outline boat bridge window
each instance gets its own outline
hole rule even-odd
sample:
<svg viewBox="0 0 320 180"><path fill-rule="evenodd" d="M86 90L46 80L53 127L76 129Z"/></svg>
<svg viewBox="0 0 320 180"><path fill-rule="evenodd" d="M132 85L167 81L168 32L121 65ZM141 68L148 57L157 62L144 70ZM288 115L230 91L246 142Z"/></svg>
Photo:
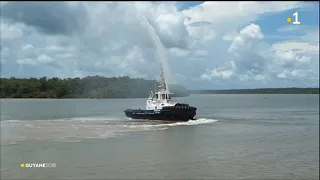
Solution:
<svg viewBox="0 0 320 180"><path fill-rule="evenodd" d="M159 97L157 93L156 95L156 99L160 98Z"/></svg>
<svg viewBox="0 0 320 180"><path fill-rule="evenodd" d="M166 96L165 98L166 94L162 94L162 99L166 99Z"/></svg>

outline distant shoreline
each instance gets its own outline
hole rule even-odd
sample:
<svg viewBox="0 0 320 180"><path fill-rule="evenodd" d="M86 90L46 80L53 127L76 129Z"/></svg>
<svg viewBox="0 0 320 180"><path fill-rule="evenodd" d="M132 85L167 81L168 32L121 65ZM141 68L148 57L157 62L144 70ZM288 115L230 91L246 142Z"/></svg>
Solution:
<svg viewBox="0 0 320 180"><path fill-rule="evenodd" d="M148 80L140 78L131 78L127 76L119 77L88 76L83 78L69 78L65 79L44 77L40 78L0 78L0 98L3 99L114 99L137 98L147 98L151 91L155 91L158 83L156 80ZM245 89L210 90L189 90L179 84L170 84L170 89L173 94L173 97L186 97L190 94L319 94L319 87L297 88L293 87L281 88L267 88Z"/></svg>
<svg viewBox="0 0 320 180"><path fill-rule="evenodd" d="M216 90L189 90L190 95L195 94L319 94L319 88L259 88L255 89L236 89ZM66 99L73 100L80 99L87 100L108 99L140 99L147 98L147 94L146 96L140 97L125 97L99 98L79 97L70 98L70 97L61 98L43 97L42 98L36 97L24 97L20 98L14 97L15 98L10 97L6 98L6 97L0 99L21 99L19 100L28 99L36 99L40 100L47 99Z"/></svg>
<svg viewBox="0 0 320 180"><path fill-rule="evenodd" d="M71 78L61 79L56 77L52 78L43 77L41 78L0 78L0 98L13 98L18 99L22 98L53 99L108 99L131 98L144 98L149 97L150 91L154 91L158 82L155 80L149 80L138 78L131 78L127 76L118 77L89 76L82 78ZM188 90L180 84L170 84L171 90L174 94L173 97L179 97L188 96L189 94Z"/></svg>
<svg viewBox="0 0 320 180"><path fill-rule="evenodd" d="M236 89L216 90L189 90L189 93L192 94L319 94L319 88L258 88L254 89Z"/></svg>

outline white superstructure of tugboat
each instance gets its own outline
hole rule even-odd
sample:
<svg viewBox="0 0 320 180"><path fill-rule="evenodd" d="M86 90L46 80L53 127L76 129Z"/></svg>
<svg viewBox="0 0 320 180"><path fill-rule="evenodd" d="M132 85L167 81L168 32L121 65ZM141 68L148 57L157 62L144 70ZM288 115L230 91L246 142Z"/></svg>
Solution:
<svg viewBox="0 0 320 180"><path fill-rule="evenodd" d="M124 111L126 116L135 119L161 120L170 121L184 121L193 120L196 113L197 108L193 107L188 104L173 102L171 99L173 93L170 92L166 86L165 79L162 67L161 68L160 81L159 86L159 90L154 93L151 91L150 95L146 102L146 109L127 109Z"/></svg>

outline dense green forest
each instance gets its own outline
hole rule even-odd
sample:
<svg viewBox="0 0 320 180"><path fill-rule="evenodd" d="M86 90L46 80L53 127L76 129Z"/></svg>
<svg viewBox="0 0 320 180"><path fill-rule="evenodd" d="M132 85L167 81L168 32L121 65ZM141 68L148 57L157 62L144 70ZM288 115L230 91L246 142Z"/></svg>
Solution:
<svg viewBox="0 0 320 180"><path fill-rule="evenodd" d="M139 98L148 97L151 90L154 90L155 86L155 80L133 79L126 76L124 77L113 77L89 76L84 78L70 78L64 79L43 77L38 79L36 78L1 78L0 94L0 98ZM181 85L171 85L170 89L175 97L188 96L189 92Z"/></svg>
<svg viewBox="0 0 320 180"><path fill-rule="evenodd" d="M297 88L294 87L290 88L270 88L250 89L238 89L218 90L193 90L189 91L190 93L195 94L319 94L319 88Z"/></svg>
<svg viewBox="0 0 320 180"><path fill-rule="evenodd" d="M154 80L147 80L139 78L119 77L88 76L84 78L69 78L65 79L53 78L48 78L44 77L40 78L0 78L0 98L144 98L148 97L149 93L154 90L156 83ZM177 97L188 96L189 93L196 94L319 94L319 88L272 88L250 89L240 89L218 90L191 90L189 91L180 85L170 85L171 90L174 94L173 96Z"/></svg>

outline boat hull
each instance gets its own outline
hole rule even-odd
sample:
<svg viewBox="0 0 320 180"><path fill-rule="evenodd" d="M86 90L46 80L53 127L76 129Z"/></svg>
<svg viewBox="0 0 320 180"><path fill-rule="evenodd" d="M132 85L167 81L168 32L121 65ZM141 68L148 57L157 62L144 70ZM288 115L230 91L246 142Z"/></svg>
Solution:
<svg viewBox="0 0 320 180"><path fill-rule="evenodd" d="M194 116L196 115L196 108L191 106L174 106L172 107L163 107L162 109L158 110L150 110L132 109L128 109L124 111L126 116L133 119L140 119L155 120L174 121L183 121L194 120Z"/></svg>

